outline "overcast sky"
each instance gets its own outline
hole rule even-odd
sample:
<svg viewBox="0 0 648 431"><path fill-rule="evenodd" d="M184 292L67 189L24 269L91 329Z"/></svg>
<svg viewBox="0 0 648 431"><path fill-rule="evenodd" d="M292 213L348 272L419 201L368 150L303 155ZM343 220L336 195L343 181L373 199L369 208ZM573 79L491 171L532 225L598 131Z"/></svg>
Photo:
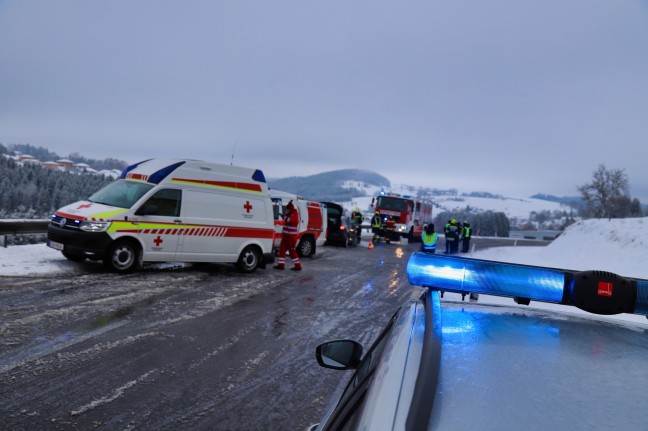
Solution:
<svg viewBox="0 0 648 431"><path fill-rule="evenodd" d="M0 144L26 143L44 147L63 156L76 152L91 158L112 157L132 162L152 157L184 157L230 164L261 168L269 178L308 175L337 169L361 168L379 172L393 183L496 193L517 197L534 194L577 195L576 186L589 182L597 165L626 170L633 196L648 202L648 0L488 0L484 1L282 0L116 0L104 1L0 0Z"/></svg>

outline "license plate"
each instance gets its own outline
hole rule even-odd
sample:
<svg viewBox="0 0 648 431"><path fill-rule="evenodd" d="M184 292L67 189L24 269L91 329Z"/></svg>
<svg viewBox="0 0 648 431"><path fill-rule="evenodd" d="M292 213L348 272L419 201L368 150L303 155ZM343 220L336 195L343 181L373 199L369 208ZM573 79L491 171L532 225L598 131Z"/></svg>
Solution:
<svg viewBox="0 0 648 431"><path fill-rule="evenodd" d="M48 246L54 249L61 251L64 249L64 244L53 241L48 241Z"/></svg>

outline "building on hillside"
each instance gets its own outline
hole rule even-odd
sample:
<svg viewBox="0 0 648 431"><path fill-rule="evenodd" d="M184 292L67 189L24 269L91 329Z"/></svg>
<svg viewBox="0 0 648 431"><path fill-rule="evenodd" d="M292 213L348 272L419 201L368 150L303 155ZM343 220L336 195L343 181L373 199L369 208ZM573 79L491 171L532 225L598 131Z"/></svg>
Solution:
<svg viewBox="0 0 648 431"><path fill-rule="evenodd" d="M41 166L43 164L37 159L32 157L27 159L21 160L21 163L26 164Z"/></svg>
<svg viewBox="0 0 648 431"><path fill-rule="evenodd" d="M61 160L57 160L57 163L66 170L72 170L74 166L74 162L70 160L66 159L59 159Z"/></svg>
<svg viewBox="0 0 648 431"><path fill-rule="evenodd" d="M52 170L61 170L61 166L56 162L52 161L46 161L48 162L43 162L42 165L45 168Z"/></svg>
<svg viewBox="0 0 648 431"><path fill-rule="evenodd" d="M27 162L31 160L38 160L33 157L33 156L26 154L20 154L15 157L15 159L16 161L21 162Z"/></svg>
<svg viewBox="0 0 648 431"><path fill-rule="evenodd" d="M85 163L75 163L73 167L74 171L77 172L82 173L89 172L89 169L91 169L89 165Z"/></svg>

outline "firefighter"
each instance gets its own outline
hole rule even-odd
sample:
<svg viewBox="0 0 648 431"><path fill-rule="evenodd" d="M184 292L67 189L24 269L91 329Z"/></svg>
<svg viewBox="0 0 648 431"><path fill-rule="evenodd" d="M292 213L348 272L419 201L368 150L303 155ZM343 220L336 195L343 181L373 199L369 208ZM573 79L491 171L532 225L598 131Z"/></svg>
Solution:
<svg viewBox="0 0 648 431"><path fill-rule="evenodd" d="M373 242L379 242L382 234L382 219L379 212L377 210L371 220L371 226L373 235L374 234L373 238Z"/></svg>
<svg viewBox="0 0 648 431"><path fill-rule="evenodd" d="M471 229L470 225L466 220L463 224L463 226L461 235L462 245L462 249L461 251L466 254L469 250L469 246L471 237Z"/></svg>
<svg viewBox="0 0 648 431"><path fill-rule="evenodd" d="M437 241L438 239L438 235L435 231L434 224L430 223L426 227L422 234L422 242L420 250L422 252L433 254L435 253Z"/></svg>
<svg viewBox="0 0 648 431"><path fill-rule="evenodd" d="M450 229L451 220L449 219L445 225L444 227L445 247L445 254L449 254L451 252L450 247L450 239L449 241L450 234L449 227Z"/></svg>
<svg viewBox="0 0 648 431"><path fill-rule="evenodd" d="M388 217L386 221L385 220L384 234L386 242L387 243L389 244L392 239L395 239L394 233L395 225L395 221L392 217Z"/></svg>
<svg viewBox="0 0 648 431"><path fill-rule="evenodd" d="M458 252L459 232L456 219L451 219L449 224L447 225L446 242L446 253L453 254Z"/></svg>
<svg viewBox="0 0 648 431"><path fill-rule="evenodd" d="M355 225L358 239L358 244L361 240L361 238L362 224L364 220L364 217L360 211L360 210L357 206L352 213L351 217L352 219L353 224Z"/></svg>
<svg viewBox="0 0 648 431"><path fill-rule="evenodd" d="M294 266L291 270L296 271L301 271L302 267L296 249L296 242L299 230L299 214L291 199L286 208L287 212L284 216L284 225L282 231L282 235L279 250L278 264L273 267L274 269L283 270L285 269L285 261L286 253L289 252L291 258Z"/></svg>

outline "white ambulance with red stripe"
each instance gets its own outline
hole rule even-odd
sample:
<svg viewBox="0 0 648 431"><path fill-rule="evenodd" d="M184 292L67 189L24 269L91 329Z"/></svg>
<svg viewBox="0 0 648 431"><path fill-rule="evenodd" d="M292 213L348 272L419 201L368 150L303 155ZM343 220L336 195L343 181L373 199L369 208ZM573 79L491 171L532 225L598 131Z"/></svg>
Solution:
<svg viewBox="0 0 648 431"><path fill-rule="evenodd" d="M324 245L326 238L327 221L326 214L326 206L319 202L310 201L298 195L278 190L271 189L269 191L274 207L274 219L276 235L274 247L277 251L279 247L284 221L282 217L286 211L286 207L291 200L300 214L299 231L296 250L300 257L311 257L315 255L317 247Z"/></svg>
<svg viewBox="0 0 648 431"><path fill-rule="evenodd" d="M110 268L119 272L129 271L144 262L193 262L234 263L241 272L249 272L273 262L274 225L273 208L264 174L261 170L192 160L164 159L151 159L126 167L119 179L95 193L86 200L63 207L54 213L48 228L48 246L61 251L65 257L73 261L102 260Z"/></svg>

